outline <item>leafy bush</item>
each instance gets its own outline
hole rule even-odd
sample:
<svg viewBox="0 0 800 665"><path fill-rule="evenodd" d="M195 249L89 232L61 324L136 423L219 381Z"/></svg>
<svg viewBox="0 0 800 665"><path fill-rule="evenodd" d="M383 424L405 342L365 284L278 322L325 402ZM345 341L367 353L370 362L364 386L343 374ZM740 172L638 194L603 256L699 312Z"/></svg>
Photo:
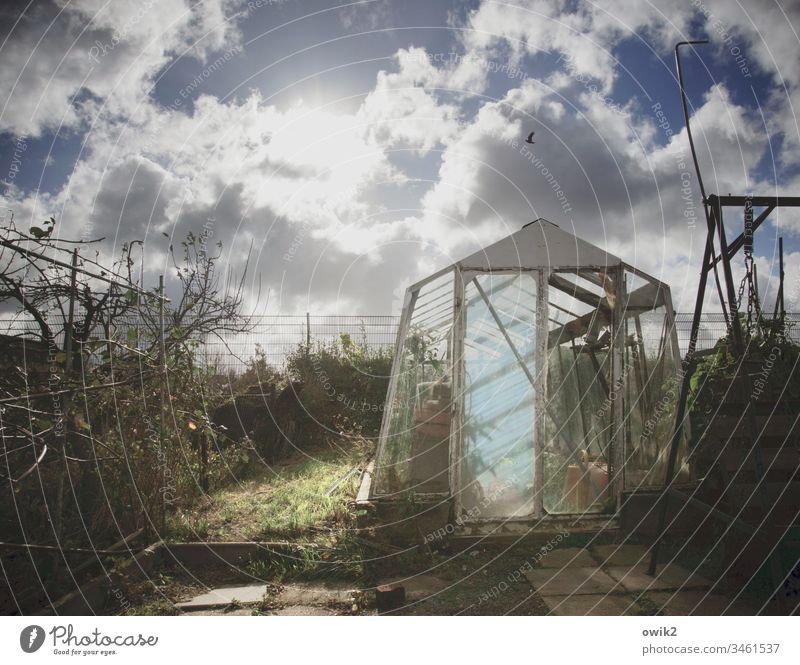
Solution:
<svg viewBox="0 0 800 665"><path fill-rule="evenodd" d="M715 346L715 353L701 358L698 362L690 383L689 403L693 417L699 422L707 423L726 401L738 404L741 400L740 388L734 385L735 380L743 380L745 371L749 375L751 392L754 403L779 404L779 410L792 409L800 400L800 376L796 370L800 347L782 334L767 335L755 334L747 338L745 357L741 361L733 351L733 343L729 336L722 337Z"/></svg>
<svg viewBox="0 0 800 665"><path fill-rule="evenodd" d="M229 390L232 396L239 395L245 393L252 394L257 390L264 394L278 391L286 385L286 378L279 370L268 363L267 358L262 346L256 343L254 356L247 363L245 371L240 374L231 373L227 378L227 382L223 385L223 389Z"/></svg>
<svg viewBox="0 0 800 665"><path fill-rule="evenodd" d="M37 271L28 271L26 249L32 238L12 227L1 231L9 239L0 255L0 302L11 303L37 323L36 339L25 342L37 350L36 359L15 357L4 347L0 394L11 402L0 410L4 448L3 491L0 502L0 541L87 548L107 546L143 526L152 539L166 513L191 503L211 485L226 482L250 461L251 449L244 445L215 447L215 432L207 413L226 397L210 382L211 374L196 361L199 341L204 335L247 330L248 322L240 316L241 286L222 285L215 264L220 255L207 252L206 236L189 236L180 245L183 256L173 256L178 294L163 310L166 337L161 345L160 291L146 291L134 279L130 245L123 248L121 258L110 271L77 251L73 258L83 273L37 258ZM68 582L63 562L53 555L32 568L28 557L3 558L6 581L14 592L0 596L21 596L44 581L52 597L63 590L58 582ZM65 250L42 231L31 230L41 248L56 255ZM90 276L116 275L111 285ZM66 315L56 315L75 309L71 326Z"/></svg>
<svg viewBox="0 0 800 665"><path fill-rule="evenodd" d="M311 347L302 345L288 358L287 373L290 379L296 382L300 401L308 415L307 432L312 439L324 438L326 432L346 432L371 437L377 436L382 419L392 361L389 349L375 349L368 346L365 338L357 342L347 334L341 334L338 340L328 343L319 343Z"/></svg>

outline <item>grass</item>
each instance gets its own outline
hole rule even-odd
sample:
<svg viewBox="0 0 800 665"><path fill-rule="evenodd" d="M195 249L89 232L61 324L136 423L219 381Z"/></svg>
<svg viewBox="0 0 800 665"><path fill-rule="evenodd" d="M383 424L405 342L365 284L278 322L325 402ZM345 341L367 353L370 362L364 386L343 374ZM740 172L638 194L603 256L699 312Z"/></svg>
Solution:
<svg viewBox="0 0 800 665"><path fill-rule="evenodd" d="M128 616L174 616L180 614L172 602L164 598L159 597L147 601L140 605L133 606L127 613Z"/></svg>
<svg viewBox="0 0 800 665"><path fill-rule="evenodd" d="M258 581L278 585L300 581L349 580L357 587L367 589L381 578L395 578L418 573L433 575L448 583L445 589L422 602L410 603L398 613L425 615L546 614L547 607L523 577L514 574L532 557L530 549L522 547L511 550L480 548L446 554L418 547L378 563L379 570L364 564L363 544L352 537L353 516L349 505L357 490L357 473L327 497L325 491L365 459L371 449L368 441L342 438L333 445L292 457L270 468L262 467L244 480L210 495L207 500L171 519L172 540L238 541L243 540L286 540L302 545L294 557L273 553L260 555L239 569L223 566L217 571L206 568L194 571L191 577L176 569L172 578L140 599L136 612L144 614L165 614L175 611L156 594L178 601L203 591L205 587ZM270 612L270 598L252 612ZM371 611L366 603L356 602L355 613Z"/></svg>
<svg viewBox="0 0 800 665"><path fill-rule="evenodd" d="M225 541L281 539L302 542L319 542L345 527L350 517L349 501L355 496L359 474L355 474L328 496L324 496L327 490L367 456L371 444L362 439L344 439L331 446L296 455L270 467L262 466L249 478L210 495L191 509L169 518L168 529L172 541Z"/></svg>

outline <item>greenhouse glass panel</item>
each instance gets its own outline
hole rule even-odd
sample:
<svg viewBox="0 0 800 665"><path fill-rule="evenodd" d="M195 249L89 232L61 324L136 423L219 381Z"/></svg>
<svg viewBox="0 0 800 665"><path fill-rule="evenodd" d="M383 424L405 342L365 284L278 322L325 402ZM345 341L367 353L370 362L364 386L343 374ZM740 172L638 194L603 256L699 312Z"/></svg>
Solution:
<svg viewBox="0 0 800 665"><path fill-rule="evenodd" d="M377 493L387 495L409 490L422 493L448 491L449 441L451 418L451 355L454 299L453 292L453 272L449 271L442 276L429 282L411 293L406 330L401 330L400 351L393 368L388 409L384 416L385 427L379 444L376 481Z"/></svg>
<svg viewBox="0 0 800 665"><path fill-rule="evenodd" d="M534 428L535 416L533 378L536 372L535 358L536 280L531 274L492 274L476 276L465 283L464 391L462 490L461 507L470 518L506 517L530 514L533 509Z"/></svg>
<svg viewBox="0 0 800 665"><path fill-rule="evenodd" d="M610 458L612 413L609 387L611 383L611 322L615 296L613 281L606 273L585 271L582 275L577 272L551 274L548 289L548 364L546 424L543 451L544 476L543 499L545 509L549 514L599 512L609 509L609 493L608 462Z"/></svg>
<svg viewBox="0 0 800 665"><path fill-rule="evenodd" d="M663 486L670 442L675 422L675 410L680 389L674 322L665 303L668 297L663 286L652 284L632 289L626 314L625 377L625 397L624 420L628 444L624 475L626 489ZM690 480L687 462L687 438L685 432L679 446L676 470L677 482Z"/></svg>

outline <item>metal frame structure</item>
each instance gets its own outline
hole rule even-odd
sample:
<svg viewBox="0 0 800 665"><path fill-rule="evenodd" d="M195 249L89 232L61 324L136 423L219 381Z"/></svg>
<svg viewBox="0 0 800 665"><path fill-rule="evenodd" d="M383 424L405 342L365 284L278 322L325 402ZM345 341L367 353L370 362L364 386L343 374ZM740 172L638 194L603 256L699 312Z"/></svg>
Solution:
<svg viewBox="0 0 800 665"><path fill-rule="evenodd" d="M732 348L738 358L740 369L745 358L745 340L739 316L736 287L734 283L731 262L739 250L748 247L752 250L754 233L774 210L780 207L800 207L800 197L786 196L729 196L706 195L693 141L680 56L680 47L709 43L708 40L682 41L675 46L675 59L684 118L707 223L707 234L688 347L682 366L683 375L663 490L658 502L658 524L647 573L656 576L660 547L665 534L669 497L673 497L696 506L735 529L757 539L761 537L757 528L735 516L708 505L693 495L686 494L676 489L673 484L679 443L685 426L687 397L698 354L696 346L708 279L713 273L732 340ZM763 454L756 424L750 375L746 371L739 373L743 380L739 384L743 399L749 436L752 440L752 459L761 507L766 513L768 509ZM725 207L743 208L744 229L733 241L728 242L722 213ZM775 555L769 557L773 588L777 589L783 580L783 574ZM722 267L725 289L721 286L717 270L719 263ZM781 285L778 300L782 300L783 269L781 256ZM754 219L753 208L764 208ZM715 249L715 237L719 244L719 255ZM778 595L778 602L781 607L784 600Z"/></svg>
<svg viewBox="0 0 800 665"><path fill-rule="evenodd" d="M745 234L755 232L774 210L780 207L800 207L800 197L774 196L719 196L711 194L703 202L707 209L707 235L687 352L682 364L682 379L663 492L659 504L657 535L653 544L648 572L655 576L661 543L665 532L669 496L697 505L738 530L757 537L758 529L737 517L711 507L698 499L677 490L672 486L679 443L685 426L687 401L690 384L699 354L695 351L708 280L718 265L722 265L725 284L723 306L731 333L733 348L741 363L745 354L744 336L738 310L736 288L732 272L731 261L748 240ZM753 391L749 388L750 378L748 372L742 372L742 396L747 404L746 414L749 431L753 442L753 463L762 504L766 510L767 502L764 485L764 466L752 401ZM732 242L728 242L723 219L723 209L729 207L745 209L745 205L764 208L753 221L750 231L743 230ZM720 253L715 256L715 238L719 241ZM773 570L773 578L783 575ZM771 561L774 569L777 562Z"/></svg>

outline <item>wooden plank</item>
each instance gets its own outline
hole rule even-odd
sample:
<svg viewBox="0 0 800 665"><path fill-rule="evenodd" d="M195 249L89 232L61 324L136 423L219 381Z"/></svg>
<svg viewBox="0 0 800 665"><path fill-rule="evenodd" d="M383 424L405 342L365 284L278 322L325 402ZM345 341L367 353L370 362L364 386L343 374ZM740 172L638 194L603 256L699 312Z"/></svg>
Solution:
<svg viewBox="0 0 800 665"><path fill-rule="evenodd" d="M579 285L568 280L555 273L551 273L547 282L552 286L562 291L585 304L610 314L611 310L606 300L605 294L595 294Z"/></svg>
<svg viewBox="0 0 800 665"><path fill-rule="evenodd" d="M356 499L356 505L369 503L371 486L374 476L375 459L373 459L365 468L362 475L358 493Z"/></svg>

